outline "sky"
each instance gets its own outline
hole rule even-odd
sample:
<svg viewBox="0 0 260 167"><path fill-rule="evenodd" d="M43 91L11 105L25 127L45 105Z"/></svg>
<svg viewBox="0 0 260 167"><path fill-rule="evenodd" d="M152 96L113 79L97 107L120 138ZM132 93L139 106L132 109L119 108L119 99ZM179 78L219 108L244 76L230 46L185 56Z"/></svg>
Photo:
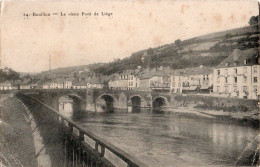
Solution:
<svg viewBox="0 0 260 167"><path fill-rule="evenodd" d="M87 0L43 1L39 0L35 1L10 1L2 1L1 14L1 67L9 67L20 72L39 72L49 69L49 55L51 58L51 64L52 68L91 64L91 63L110 62L118 58L122 59L129 56L134 52L152 47L156 47L166 44L173 43L177 38L182 40L197 36L219 31L246 26L250 17L258 15L258 5L256 0L220 0L216 1L212 0L203 1L199 0L195 1L188 0L184 1L176 0L137 0L127 1L111 0L107 1L97 0ZM24 14L31 14L44 12L52 14L57 13L59 15L43 16L33 16L25 17ZM79 13L80 16L68 16L69 12ZM91 12L92 16L81 16L82 12L87 13ZM101 12L113 14L101 16ZM68 14L65 16L61 16L61 12ZM99 13L99 16L93 16L95 12Z"/></svg>

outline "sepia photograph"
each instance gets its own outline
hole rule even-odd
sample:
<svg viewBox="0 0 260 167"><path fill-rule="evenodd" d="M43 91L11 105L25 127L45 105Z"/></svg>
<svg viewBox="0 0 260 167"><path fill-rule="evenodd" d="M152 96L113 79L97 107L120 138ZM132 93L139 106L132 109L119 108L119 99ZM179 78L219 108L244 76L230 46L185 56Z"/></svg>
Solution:
<svg viewBox="0 0 260 167"><path fill-rule="evenodd" d="M259 110L260 102L259 17L260 1L253 0L103 0L0 0L0 47L0 167L194 167L259 166Z"/></svg>

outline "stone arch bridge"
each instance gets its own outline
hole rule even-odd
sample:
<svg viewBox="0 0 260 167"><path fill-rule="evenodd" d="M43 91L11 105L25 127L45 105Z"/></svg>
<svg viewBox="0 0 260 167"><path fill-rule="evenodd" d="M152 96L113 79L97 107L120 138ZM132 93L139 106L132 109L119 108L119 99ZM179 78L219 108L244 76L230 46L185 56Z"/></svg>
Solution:
<svg viewBox="0 0 260 167"><path fill-rule="evenodd" d="M128 90L115 90L103 89L99 90L95 89L84 90L66 89L58 89L56 90L28 90L18 91L21 93L29 95L36 98L41 101L57 109L59 105L59 99L62 97L70 97L77 108L83 110L87 109L88 110L96 111L97 105L100 100L103 100L107 106L111 106L117 109L126 109L130 106L137 106L142 108L165 107L170 107L171 102L173 97L168 93L152 92L148 92Z"/></svg>

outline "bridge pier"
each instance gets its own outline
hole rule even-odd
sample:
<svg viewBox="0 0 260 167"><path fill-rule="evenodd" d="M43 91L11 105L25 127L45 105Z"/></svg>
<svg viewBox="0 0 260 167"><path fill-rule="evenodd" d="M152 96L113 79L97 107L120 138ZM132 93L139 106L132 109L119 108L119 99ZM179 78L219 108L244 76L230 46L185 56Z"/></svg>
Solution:
<svg viewBox="0 0 260 167"><path fill-rule="evenodd" d="M127 97L124 93L120 93L119 98L118 96L118 100L119 101L115 102L114 108L121 109L127 109L128 108L127 103Z"/></svg>
<svg viewBox="0 0 260 167"><path fill-rule="evenodd" d="M96 111L96 103L92 94L87 94L86 99L87 102L86 106L86 110L91 111Z"/></svg>

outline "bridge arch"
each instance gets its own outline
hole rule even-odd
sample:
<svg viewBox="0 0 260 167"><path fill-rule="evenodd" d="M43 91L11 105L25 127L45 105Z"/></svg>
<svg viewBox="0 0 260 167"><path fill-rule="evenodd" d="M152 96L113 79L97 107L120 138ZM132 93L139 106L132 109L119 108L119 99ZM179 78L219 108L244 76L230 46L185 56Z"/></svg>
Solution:
<svg viewBox="0 0 260 167"><path fill-rule="evenodd" d="M160 107L164 107L169 105L168 99L166 97L162 96L158 96L154 98L152 102L152 104L153 108Z"/></svg>
<svg viewBox="0 0 260 167"><path fill-rule="evenodd" d="M135 107L145 107L146 106L145 99L141 96L137 94L132 95L130 96L128 101L128 105Z"/></svg>
<svg viewBox="0 0 260 167"><path fill-rule="evenodd" d="M61 104L60 103L64 103L62 105L63 106L63 110L65 109L64 106L64 104L67 104L68 107L68 103L71 103L72 107L72 111L74 111L85 110L86 108L86 102L83 98L78 95L72 94L66 94L68 95L64 95L60 96L58 100L59 100L59 110L60 110L60 106Z"/></svg>
<svg viewBox="0 0 260 167"><path fill-rule="evenodd" d="M96 100L96 109L97 107L97 106L101 106L104 110L105 108L109 110L107 111L112 111L116 105L117 101L114 95L108 94L103 94L101 95L97 98L96 98L95 102Z"/></svg>

